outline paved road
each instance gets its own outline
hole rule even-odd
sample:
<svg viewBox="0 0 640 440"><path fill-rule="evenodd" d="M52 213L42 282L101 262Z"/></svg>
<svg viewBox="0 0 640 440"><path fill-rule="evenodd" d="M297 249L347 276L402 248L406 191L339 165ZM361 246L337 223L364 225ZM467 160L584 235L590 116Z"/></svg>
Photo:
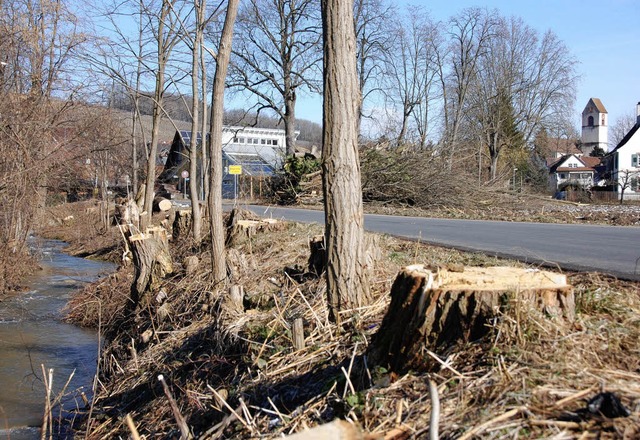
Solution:
<svg viewBox="0 0 640 440"><path fill-rule="evenodd" d="M576 225L441 219L379 215L367 214L365 218L365 229L461 250L476 251L498 256L513 258L529 263L560 267L566 270L593 271L608 273L624 279L640 280L640 228L591 225ZM261 216L305 222L324 222L324 213L320 211L275 207L247 206Z"/></svg>

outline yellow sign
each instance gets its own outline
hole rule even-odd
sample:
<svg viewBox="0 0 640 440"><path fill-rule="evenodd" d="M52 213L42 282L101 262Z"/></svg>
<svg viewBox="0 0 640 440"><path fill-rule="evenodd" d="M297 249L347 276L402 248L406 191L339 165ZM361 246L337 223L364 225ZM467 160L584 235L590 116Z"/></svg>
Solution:
<svg viewBox="0 0 640 440"><path fill-rule="evenodd" d="M229 173L229 174L234 175L238 175L242 174L242 166L240 165L231 165L228 167Z"/></svg>

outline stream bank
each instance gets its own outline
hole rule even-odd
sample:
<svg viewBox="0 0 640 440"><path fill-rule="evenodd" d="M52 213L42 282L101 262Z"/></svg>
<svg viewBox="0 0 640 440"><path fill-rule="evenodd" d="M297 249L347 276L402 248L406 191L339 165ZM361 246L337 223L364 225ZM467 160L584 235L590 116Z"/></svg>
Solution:
<svg viewBox="0 0 640 440"><path fill-rule="evenodd" d="M45 399L45 388L42 378L42 364L47 369L53 369L53 396L57 395L62 389L72 372L74 372L62 404L67 411L84 405L81 393L90 398L98 351L98 335L95 330L82 328L63 322L61 312L74 292L108 272L115 270L115 264L75 257L65 253L66 244L62 241L31 238L31 248L41 256L40 265L41 269L30 275L24 282L27 287L26 291L6 296L0 303L0 381L2 387L0 398L0 439L10 438L14 440L39 438Z"/></svg>

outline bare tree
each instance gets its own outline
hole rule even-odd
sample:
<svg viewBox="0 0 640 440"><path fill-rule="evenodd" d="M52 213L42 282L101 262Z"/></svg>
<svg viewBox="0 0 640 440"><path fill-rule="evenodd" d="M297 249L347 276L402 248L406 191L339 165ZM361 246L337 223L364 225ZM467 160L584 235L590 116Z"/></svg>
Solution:
<svg viewBox="0 0 640 440"><path fill-rule="evenodd" d="M370 295L365 264L364 224L358 148L358 114L360 106L355 51L355 39L352 4L345 0L322 0L321 4L324 35L323 41L324 59L324 105L323 122L324 128L323 141L324 147L322 164L325 211L327 260L327 290L330 318L340 325L341 321L341 311L352 310L369 302Z"/></svg>
<svg viewBox="0 0 640 440"><path fill-rule="evenodd" d="M388 24L395 15L394 9L383 0L354 0L354 21L356 36L356 53L360 95L362 96L359 113L359 126L364 115L363 108L365 101L369 98L381 92L382 88L382 80L384 76L384 65L391 47L392 32Z"/></svg>
<svg viewBox="0 0 640 440"><path fill-rule="evenodd" d="M439 61L438 79L442 88L444 128L441 143L443 150L447 152L449 157L448 165L451 169L456 154L459 130L462 125L471 83L476 74L479 57L487 51L488 43L494 32L496 21L487 11L477 8L469 8L464 10L450 20L449 36L451 40L444 54L440 53L438 57ZM446 67L450 65L450 70Z"/></svg>
<svg viewBox="0 0 640 440"><path fill-rule="evenodd" d="M238 9L238 0L229 0L216 58L216 65L212 95L212 108L210 124L210 143L209 150L210 164L211 186L209 193L209 212L211 235L211 257L213 282L218 283L227 278L224 242L224 236L225 232L222 220L222 131L225 82L232 48L233 29Z"/></svg>
<svg viewBox="0 0 640 440"><path fill-rule="evenodd" d="M624 194L627 189L630 189L636 192L640 189L640 172L626 169L628 170L619 170L616 177L617 181L617 186L620 191L620 196L619 203L622 205L624 201Z"/></svg>
<svg viewBox="0 0 640 440"><path fill-rule="evenodd" d="M262 109L268 109L279 115L284 124L286 135L286 155L295 154L295 109L298 94L302 92L319 92L317 70L320 59L319 43L320 39L319 21L317 15L316 2L312 0L248 0L244 8L239 12L238 23L238 40L233 52L233 59L230 74L230 86L250 93L258 99L258 115Z"/></svg>
<svg viewBox="0 0 640 440"><path fill-rule="evenodd" d="M417 129L420 133L420 145L424 145L426 141L429 102L435 98L431 94L431 89L436 70L435 56L433 52L434 46L430 43L435 37L436 29L427 14L418 8L409 7L405 16L400 17L394 22L393 29L394 40L388 52L386 61L388 76L388 87L385 87L388 99L399 107L400 115L400 127L397 137L397 143L401 144L405 142L412 121L416 122Z"/></svg>
<svg viewBox="0 0 640 440"><path fill-rule="evenodd" d="M156 9L147 9L148 15L156 44L156 64L154 72L155 80L153 99L152 126L146 177L143 212L147 214L141 217L141 228L143 232L151 222L153 200L156 177L156 161L159 136L159 128L163 113L163 99L165 91L165 75L168 61L172 51L179 40L179 28L176 22L176 14L171 14L172 6L171 0L162 0L159 5L152 4Z"/></svg>
<svg viewBox="0 0 640 440"><path fill-rule="evenodd" d="M473 115L489 153L490 161L490 178L496 180L499 156L504 148L518 149L533 141L534 135L542 127L546 127L561 116L569 113L575 99L575 80L574 61L563 44L552 34L548 33L540 40L537 32L518 18L498 18L494 33L487 43L488 50L480 54L477 60L477 71L472 82L473 92L467 114Z"/></svg>
<svg viewBox="0 0 640 440"><path fill-rule="evenodd" d="M615 148L626 135L635 125L637 120L637 116L633 112L629 112L622 115L616 118L615 122L611 125L609 131L608 136L611 149Z"/></svg>

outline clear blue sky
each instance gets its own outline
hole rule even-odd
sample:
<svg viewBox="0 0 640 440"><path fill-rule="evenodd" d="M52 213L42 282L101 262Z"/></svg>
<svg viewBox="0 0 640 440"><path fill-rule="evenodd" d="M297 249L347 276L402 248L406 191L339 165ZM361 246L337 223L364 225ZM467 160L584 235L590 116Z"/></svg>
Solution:
<svg viewBox="0 0 640 440"><path fill-rule="evenodd" d="M622 114L635 113L636 105L640 100L640 0L486 0L482 1L452 0L415 0L407 2L395 1L397 5L411 4L424 7L435 21L445 21L466 7L482 7L490 10L497 9L503 17L518 16L542 34L548 30L553 31L566 45L579 62L577 70L581 78L577 91L575 126L579 129L581 113L590 97L600 98L609 113L610 125ZM318 99L310 100L302 98L297 108L297 117L321 122L321 104Z"/></svg>

